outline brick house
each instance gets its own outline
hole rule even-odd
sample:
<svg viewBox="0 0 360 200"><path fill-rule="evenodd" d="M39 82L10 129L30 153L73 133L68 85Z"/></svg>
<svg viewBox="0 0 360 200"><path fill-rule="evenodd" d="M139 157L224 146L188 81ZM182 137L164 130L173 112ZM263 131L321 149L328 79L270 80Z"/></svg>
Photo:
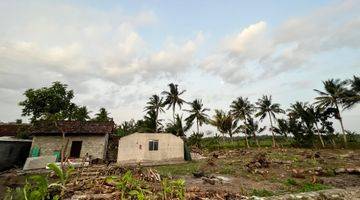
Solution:
<svg viewBox="0 0 360 200"><path fill-rule="evenodd" d="M32 149L37 148L39 151L39 156L47 156L59 154L61 150L63 140L62 139L62 133L59 129L65 132L65 136L68 141L67 151L65 155L71 158L82 158L87 154L93 158L105 159L106 157L108 142L109 135L114 131L115 125L113 121L109 122L104 122L88 121L84 122L76 121L60 121L57 128L53 125L37 124L31 132L33 136Z"/></svg>
<svg viewBox="0 0 360 200"><path fill-rule="evenodd" d="M23 130L27 129L31 126L29 124L25 124L7 123L3 123L1 124L0 125L0 137L16 137L19 132Z"/></svg>

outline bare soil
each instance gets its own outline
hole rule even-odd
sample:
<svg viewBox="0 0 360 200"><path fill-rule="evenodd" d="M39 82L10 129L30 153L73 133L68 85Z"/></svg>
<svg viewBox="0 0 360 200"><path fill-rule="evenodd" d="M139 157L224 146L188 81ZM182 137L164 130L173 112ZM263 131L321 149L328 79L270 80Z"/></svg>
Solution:
<svg viewBox="0 0 360 200"><path fill-rule="evenodd" d="M245 196L249 196L253 195L260 196L278 195L330 188L337 188L360 187L360 173L356 173L356 169L360 169L360 150L326 149L321 150L301 149L277 149L267 148L263 149L244 149L201 153L207 158L183 164L137 168L131 168L136 176L147 181L154 191L159 189L160 183L154 179L153 175L149 173L149 168L163 177L178 178L182 178L186 180L187 199L201 199L205 198L214 199L241 199ZM94 165L85 169L77 170L72 176L69 184L72 184L69 195L80 194L96 194L113 193L117 190L104 184L104 179L109 176L121 176L126 169L112 165L108 166L104 165ZM23 185L27 176L29 175L20 170L14 170L0 174L0 200L7 187L14 188L19 187ZM202 171L206 177L195 178L192 173ZM49 174L45 171L38 171L29 174ZM217 180L212 184L209 180Z"/></svg>

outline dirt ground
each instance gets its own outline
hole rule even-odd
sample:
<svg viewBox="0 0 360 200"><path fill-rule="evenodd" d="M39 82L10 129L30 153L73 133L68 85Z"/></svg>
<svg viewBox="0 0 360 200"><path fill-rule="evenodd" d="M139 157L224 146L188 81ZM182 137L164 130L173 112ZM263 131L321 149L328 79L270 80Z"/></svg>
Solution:
<svg viewBox="0 0 360 200"><path fill-rule="evenodd" d="M360 150L335 150L329 149L321 150L299 149L253 149L247 150L242 149L240 150L223 151L211 152L204 155L208 158L196 162L196 166L191 166L191 170L183 173L180 171L174 171L173 175L185 179L188 190L199 190L221 191L239 194L249 196L249 195L266 196L311 191L332 188L337 188L360 187ZM202 178L195 178L190 171L203 171L205 176L223 179L220 181L215 181L215 184L210 183ZM266 166L262 166L258 159L258 155L265 155L266 162ZM164 170L164 167L157 167L159 172L171 173L171 171ZM187 168L185 164L182 168Z"/></svg>
<svg viewBox="0 0 360 200"><path fill-rule="evenodd" d="M174 178L183 178L186 182L186 199L202 199L206 198L213 199L241 199L240 196L268 196L304 192L334 188L360 187L360 150L335 150L329 149L321 150L299 149L270 149L245 149L202 153L205 158L183 164L143 167L132 168L135 175L149 183L153 191L157 190L160 184L153 175L158 173L161 177ZM87 168L77 170L71 177L70 184L72 184L68 196L74 195L91 194L113 193L117 190L104 184L104 178L111 176L121 176L127 169L113 165L94 165ZM6 187L16 188L23 185L26 178L29 174L25 174L19 169L0 174L0 194L4 194ZM34 173L47 174L43 171L35 171Z"/></svg>

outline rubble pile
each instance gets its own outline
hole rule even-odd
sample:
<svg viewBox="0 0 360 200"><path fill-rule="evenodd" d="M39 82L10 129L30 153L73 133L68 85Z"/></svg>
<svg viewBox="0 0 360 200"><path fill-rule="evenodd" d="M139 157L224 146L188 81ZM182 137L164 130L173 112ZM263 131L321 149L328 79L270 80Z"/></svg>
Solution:
<svg viewBox="0 0 360 200"><path fill-rule="evenodd" d="M265 173L265 171L259 170L257 169L265 168L269 168L270 164L270 160L269 162L268 160L265 153L260 153L255 155L252 161L245 165L245 169L249 172L254 173Z"/></svg>

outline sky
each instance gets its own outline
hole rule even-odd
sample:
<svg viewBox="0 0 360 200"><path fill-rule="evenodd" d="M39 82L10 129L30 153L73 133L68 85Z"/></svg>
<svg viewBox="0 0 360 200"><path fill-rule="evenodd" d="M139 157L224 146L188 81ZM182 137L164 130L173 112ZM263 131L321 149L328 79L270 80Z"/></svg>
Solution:
<svg viewBox="0 0 360 200"><path fill-rule="evenodd" d="M153 94L158 94L167 89L167 85L172 82L178 84L180 89L187 90L182 97L189 102L197 98L202 99L205 106L212 110L208 113L211 117L216 109L229 110L230 103L238 96L247 97L254 102L263 95L272 95L274 102L280 103L284 110L296 101L313 102L316 93L312 89L322 89L322 81L332 78L347 79L360 74L360 0L336 1L289 1L285 0L267 1L214 1L162 1L158 0L108 1L94 1L90 0L78 1L12 1L0 0L0 121L9 122L22 117L18 102L24 100L23 92L27 89L48 86L55 81L66 83L75 93L74 101L78 104L87 106L93 116L100 107L105 107L117 123L134 118L139 120L144 114L143 109L148 98ZM345 128L354 131L360 131L360 115L359 106L343 112ZM159 117L169 120L171 114L170 110ZM204 130L213 130L207 126ZM185 118L187 112L182 112Z"/></svg>

